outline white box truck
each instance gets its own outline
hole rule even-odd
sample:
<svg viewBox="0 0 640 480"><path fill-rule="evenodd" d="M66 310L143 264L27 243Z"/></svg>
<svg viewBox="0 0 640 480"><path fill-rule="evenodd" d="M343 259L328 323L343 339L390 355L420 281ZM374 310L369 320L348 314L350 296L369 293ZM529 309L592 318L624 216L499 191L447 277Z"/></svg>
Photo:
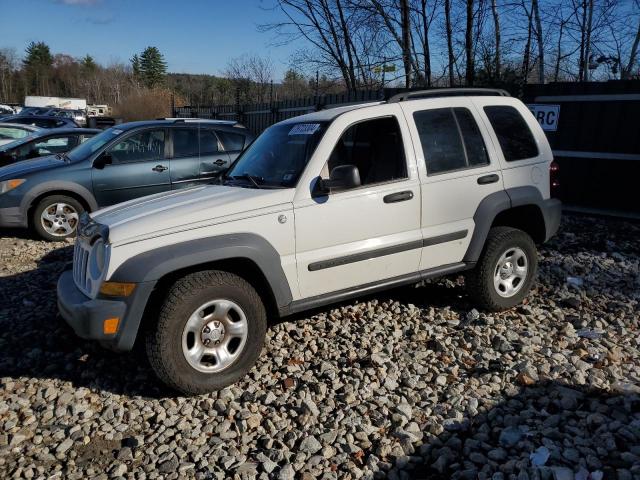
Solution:
<svg viewBox="0 0 640 480"><path fill-rule="evenodd" d="M49 107L74 110L86 110L87 106L86 99L40 96L26 96L24 103L25 107Z"/></svg>

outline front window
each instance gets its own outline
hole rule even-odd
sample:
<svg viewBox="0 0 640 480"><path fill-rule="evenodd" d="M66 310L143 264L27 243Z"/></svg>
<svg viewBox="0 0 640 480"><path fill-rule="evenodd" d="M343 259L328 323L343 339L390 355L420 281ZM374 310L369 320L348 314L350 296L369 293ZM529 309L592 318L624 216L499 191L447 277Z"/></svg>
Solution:
<svg viewBox="0 0 640 480"><path fill-rule="evenodd" d="M300 176L326 130L327 122L310 122L308 123L290 123L274 125L261 134L241 155L238 160L225 175L227 182L239 182L250 185L255 184L259 186L289 188L295 186Z"/></svg>
<svg viewBox="0 0 640 480"><path fill-rule="evenodd" d="M157 160L164 158L165 132L163 128L158 130L146 130L132 135L110 148L108 153L112 156L114 163L129 163L133 162Z"/></svg>
<svg viewBox="0 0 640 480"><path fill-rule="evenodd" d="M28 136L30 132L27 130L17 128L7 127L0 127L0 139L20 139Z"/></svg>
<svg viewBox="0 0 640 480"><path fill-rule="evenodd" d="M80 161L87 158L97 151L116 137L124 132L123 130L113 127L106 130L86 141L76 148L67 153L67 157L72 161Z"/></svg>

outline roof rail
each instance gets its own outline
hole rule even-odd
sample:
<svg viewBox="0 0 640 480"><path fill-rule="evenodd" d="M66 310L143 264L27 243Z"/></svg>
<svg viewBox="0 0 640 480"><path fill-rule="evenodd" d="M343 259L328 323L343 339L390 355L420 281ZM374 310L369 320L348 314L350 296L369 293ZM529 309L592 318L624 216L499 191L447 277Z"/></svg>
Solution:
<svg viewBox="0 0 640 480"><path fill-rule="evenodd" d="M157 120L171 121L175 123L211 123L225 125L235 125L237 122L233 120L220 120L216 119L196 118L189 118L167 117L163 117L161 118L157 118Z"/></svg>
<svg viewBox="0 0 640 480"><path fill-rule="evenodd" d="M508 92L502 89L484 88L436 88L436 89L413 91L405 92L397 94L388 99L386 103L394 103L414 99L431 98L455 96L511 96Z"/></svg>

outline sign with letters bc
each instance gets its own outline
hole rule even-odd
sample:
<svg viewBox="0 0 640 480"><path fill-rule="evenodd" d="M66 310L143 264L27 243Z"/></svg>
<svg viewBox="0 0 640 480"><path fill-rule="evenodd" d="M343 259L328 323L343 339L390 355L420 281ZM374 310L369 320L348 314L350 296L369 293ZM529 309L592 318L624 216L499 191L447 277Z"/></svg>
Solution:
<svg viewBox="0 0 640 480"><path fill-rule="evenodd" d="M557 130L560 113L560 105L544 104L528 104L527 106L536 118L544 131L555 131Z"/></svg>

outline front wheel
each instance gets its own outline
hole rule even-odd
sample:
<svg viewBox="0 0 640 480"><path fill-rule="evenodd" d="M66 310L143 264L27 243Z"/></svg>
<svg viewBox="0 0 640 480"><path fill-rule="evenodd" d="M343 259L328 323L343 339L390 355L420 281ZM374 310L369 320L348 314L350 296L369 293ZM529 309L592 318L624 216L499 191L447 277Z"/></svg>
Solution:
<svg viewBox="0 0 640 480"><path fill-rule="evenodd" d="M529 293L537 271L537 252L534 242L528 234L521 230L509 227L495 227L490 230L481 256L475 268L466 275L466 282L471 296L481 308L491 311L498 311L508 309L520 304Z"/></svg>
<svg viewBox="0 0 640 480"><path fill-rule="evenodd" d="M235 274L221 271L204 271L191 274L177 281L171 288L161 309L157 323L150 328L146 337L147 353L151 364L158 377L169 386L185 394L200 394L221 389L235 382L247 373L259 357L264 342L267 324L265 308L259 295L249 283Z"/></svg>
<svg viewBox="0 0 640 480"><path fill-rule="evenodd" d="M84 211L82 204L74 198L64 195L51 195L41 200L33 211L33 215L31 219L33 227L36 232L41 238L51 241L60 241L65 238L75 236L80 214Z"/></svg>

